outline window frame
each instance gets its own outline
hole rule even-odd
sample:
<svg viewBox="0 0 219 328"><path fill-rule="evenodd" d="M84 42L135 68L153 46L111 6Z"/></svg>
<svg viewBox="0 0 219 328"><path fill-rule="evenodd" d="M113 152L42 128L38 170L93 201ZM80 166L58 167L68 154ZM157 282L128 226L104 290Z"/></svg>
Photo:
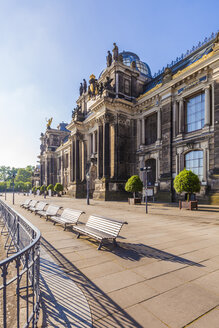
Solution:
<svg viewBox="0 0 219 328"><path fill-rule="evenodd" d="M185 117L185 132L188 133L192 133L196 131L202 130L205 124L205 93L202 89L201 92L200 91L196 93L187 97L186 100ZM188 105L191 100L198 97L199 96L204 96L204 101L199 102L200 105L201 103L201 107L203 102L203 109L201 108L198 112L196 109L197 108L194 103L193 107L195 108L195 112L194 111L195 118L198 114L196 113L202 113L203 111L203 120L201 116L201 120L195 120L194 122L188 123L188 116L193 116L191 115L192 114L188 115ZM196 124L203 121L203 124L201 123L201 127L199 128L188 131L188 125L191 124Z"/></svg>

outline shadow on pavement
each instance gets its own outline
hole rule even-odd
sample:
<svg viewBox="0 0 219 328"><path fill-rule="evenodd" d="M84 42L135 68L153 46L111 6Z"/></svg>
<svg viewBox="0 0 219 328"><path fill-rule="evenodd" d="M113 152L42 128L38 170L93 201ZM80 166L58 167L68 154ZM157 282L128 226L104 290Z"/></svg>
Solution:
<svg viewBox="0 0 219 328"><path fill-rule="evenodd" d="M124 259L126 259L132 261L138 261L142 258L145 257L158 259L165 261L175 262L187 265L194 266L202 267L204 266L200 264L175 255L143 244L139 243L140 244L127 243L117 242L117 243L119 247L117 247L113 248L110 244L109 247L104 249L106 250L104 251L110 251L114 253L116 255Z"/></svg>
<svg viewBox="0 0 219 328"><path fill-rule="evenodd" d="M84 294L89 304L92 316L93 324L93 328L115 327L116 328L143 328L140 324L136 322L133 318L90 280L71 262L56 249L48 242L43 238L41 240L41 244L44 248L51 256L63 271L67 273L68 277L74 281ZM42 290L41 299L42 297L42 303L48 305L49 307L45 312L43 320L45 322L46 311L48 310L52 313L55 309L55 304L52 303L51 300L50 290L45 286ZM61 313L56 310L58 318ZM63 288L62 286L58 286L58 288ZM53 270L52 266L49 270ZM82 325L76 327L84 327ZM55 276L55 270L54 272L54 278ZM59 327L58 325L53 327Z"/></svg>

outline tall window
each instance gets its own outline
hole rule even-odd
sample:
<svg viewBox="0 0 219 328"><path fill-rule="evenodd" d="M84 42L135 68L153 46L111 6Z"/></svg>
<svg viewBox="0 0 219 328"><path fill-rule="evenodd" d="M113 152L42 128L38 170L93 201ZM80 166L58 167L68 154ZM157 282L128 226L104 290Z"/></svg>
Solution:
<svg viewBox="0 0 219 328"><path fill-rule="evenodd" d="M202 93L198 95L189 99L187 103L187 108L186 127L186 131L189 132L190 132L203 128L205 121L204 123L205 109L205 95L206 94Z"/></svg>
<svg viewBox="0 0 219 328"><path fill-rule="evenodd" d="M197 174L201 182L203 178L203 151L191 151L185 155L185 166L187 170L190 170L196 174Z"/></svg>
<svg viewBox="0 0 219 328"><path fill-rule="evenodd" d="M145 144L148 145L155 143L157 139L157 113L154 114L149 116L148 116L145 121Z"/></svg>

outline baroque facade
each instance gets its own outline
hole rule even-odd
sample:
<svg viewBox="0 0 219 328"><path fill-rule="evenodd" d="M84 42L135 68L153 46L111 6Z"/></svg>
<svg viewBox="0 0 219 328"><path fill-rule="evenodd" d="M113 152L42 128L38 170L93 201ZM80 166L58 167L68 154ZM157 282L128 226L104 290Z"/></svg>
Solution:
<svg viewBox="0 0 219 328"><path fill-rule="evenodd" d="M41 152L40 156L41 176L41 184L62 183L67 193L75 197L86 197L86 178L89 174L90 184L90 193L93 198L107 200L127 198L124 188L125 183L131 175L137 174L143 178L140 168L150 165L151 169L148 178L148 183L158 201L174 201L177 197L173 188L174 177L184 168L190 169L198 175L201 182L201 190L198 198L206 202L219 203L219 34L213 35L180 57L152 77L149 66L140 60L136 54L124 51L119 53L117 45L114 44L113 55L108 50L107 66L101 73L98 79L91 74L88 86L85 80L80 85L80 95L77 101L77 106L72 113L72 119L69 124L61 123L57 129L52 129L49 122L45 133L41 135Z"/></svg>

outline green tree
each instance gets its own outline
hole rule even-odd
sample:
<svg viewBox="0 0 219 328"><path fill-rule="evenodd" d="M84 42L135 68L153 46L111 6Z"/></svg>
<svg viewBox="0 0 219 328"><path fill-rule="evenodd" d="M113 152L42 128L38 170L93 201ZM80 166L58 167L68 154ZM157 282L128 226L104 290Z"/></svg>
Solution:
<svg viewBox="0 0 219 328"><path fill-rule="evenodd" d="M54 192L55 190L58 194L59 195L61 196L61 194L60 194L63 190L63 185L59 183L56 183L55 187L54 188Z"/></svg>
<svg viewBox="0 0 219 328"><path fill-rule="evenodd" d="M43 184L40 188L40 194L41 194L45 193L43 192L46 191L47 187L44 185Z"/></svg>
<svg viewBox="0 0 219 328"><path fill-rule="evenodd" d="M52 190L53 192L54 188L53 184L49 184L47 187L47 191Z"/></svg>
<svg viewBox="0 0 219 328"><path fill-rule="evenodd" d="M20 182L18 181L27 182L31 182L32 171L22 168L19 168L15 179L15 182Z"/></svg>
<svg viewBox="0 0 219 328"><path fill-rule="evenodd" d="M0 181L6 181L8 177L8 173L10 169L10 167L6 166L0 166Z"/></svg>
<svg viewBox="0 0 219 328"><path fill-rule="evenodd" d="M200 182L198 176L190 170L183 169L175 178L174 181L174 188L178 194L179 193L185 192L188 193L188 199L190 199L190 195L192 194L200 191Z"/></svg>
<svg viewBox="0 0 219 328"><path fill-rule="evenodd" d="M2 182L0 182L0 192L4 192L5 191L7 187L7 183L4 181Z"/></svg>
<svg viewBox="0 0 219 328"><path fill-rule="evenodd" d="M127 182L126 181L125 190L128 192L132 192L133 194L134 199L135 197L136 192L138 192L142 191L143 185L143 184L141 180L138 175L133 175L133 176L129 178Z"/></svg>
<svg viewBox="0 0 219 328"><path fill-rule="evenodd" d="M30 189L31 191L31 186L32 186L31 182L25 182L24 185L24 191L29 192Z"/></svg>

